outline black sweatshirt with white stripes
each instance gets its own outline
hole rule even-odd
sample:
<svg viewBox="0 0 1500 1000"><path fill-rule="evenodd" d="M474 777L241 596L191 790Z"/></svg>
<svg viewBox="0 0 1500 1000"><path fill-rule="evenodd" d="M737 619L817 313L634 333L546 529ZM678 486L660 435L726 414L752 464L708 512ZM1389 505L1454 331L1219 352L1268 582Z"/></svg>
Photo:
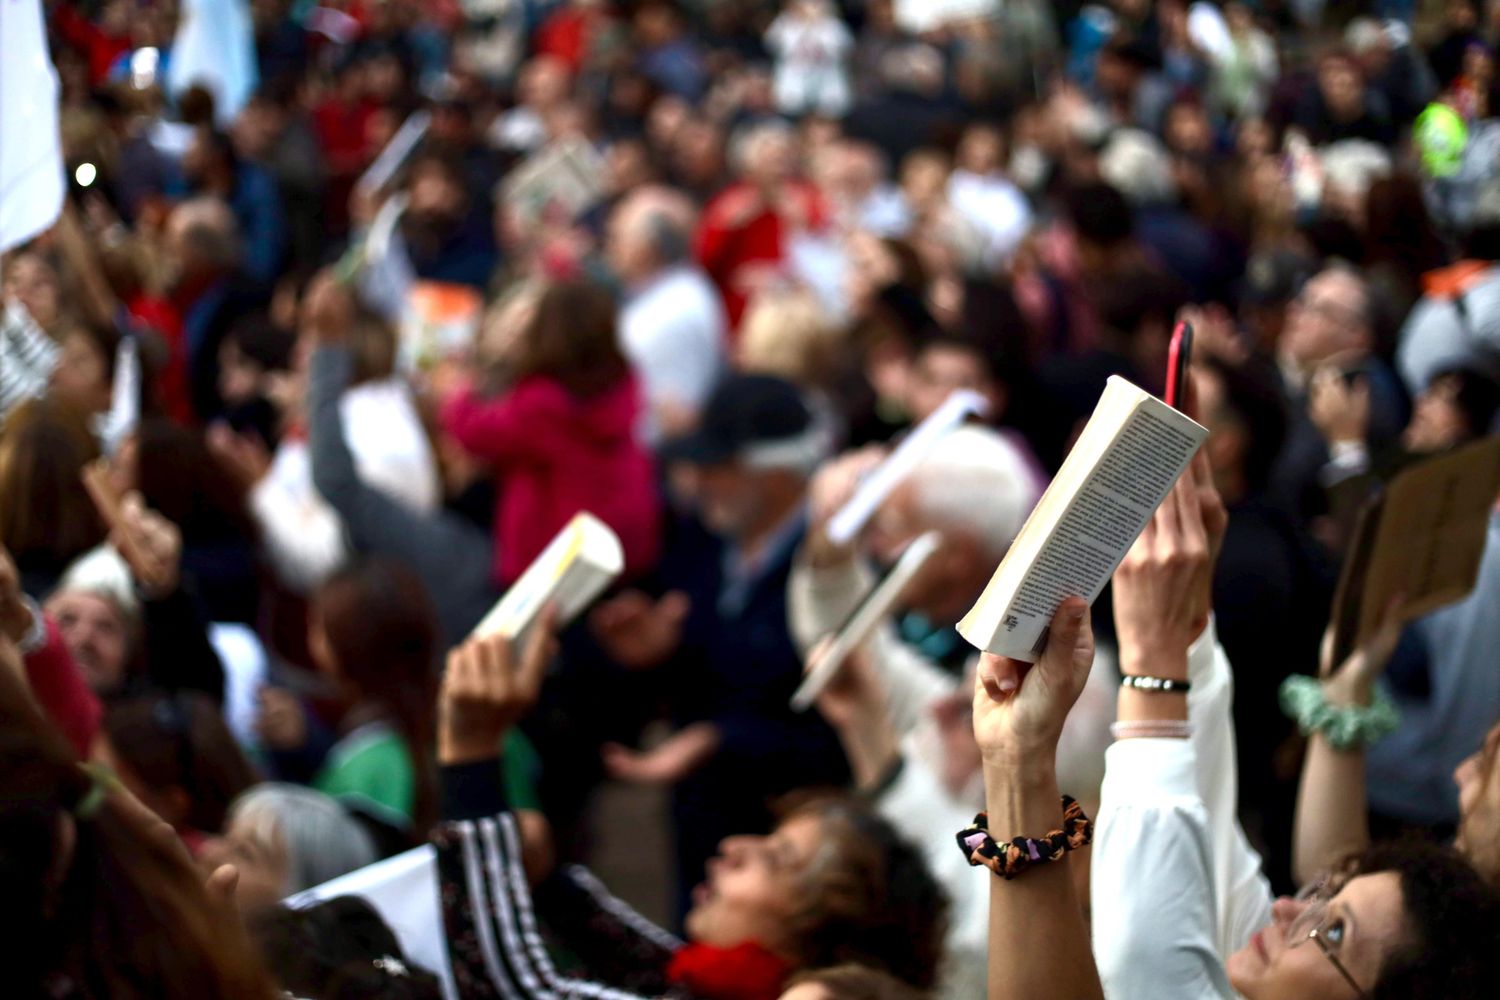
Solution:
<svg viewBox="0 0 1500 1000"><path fill-rule="evenodd" d="M434 831L443 916L456 987L462 1000L641 1000L660 997L695 1000L691 995L670 988L663 973L682 941L659 928L606 891L587 870L577 866L561 867L532 893L523 867L520 832L495 776L500 773L495 759L443 769L444 822ZM579 972L566 974L557 968L543 939L542 925L564 952L578 959Z"/></svg>

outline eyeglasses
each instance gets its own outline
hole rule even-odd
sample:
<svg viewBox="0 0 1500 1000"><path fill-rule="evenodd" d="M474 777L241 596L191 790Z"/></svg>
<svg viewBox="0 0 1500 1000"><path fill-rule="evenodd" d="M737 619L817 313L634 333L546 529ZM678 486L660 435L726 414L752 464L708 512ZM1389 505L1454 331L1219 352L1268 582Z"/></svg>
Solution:
<svg viewBox="0 0 1500 1000"><path fill-rule="evenodd" d="M1343 943L1345 928L1343 918L1338 916L1330 917L1327 909L1338 888L1327 883L1315 883L1298 892L1297 899L1308 904L1287 929L1288 948L1294 948L1309 940L1313 941L1354 991L1359 1000L1367 1000L1368 996L1336 955Z"/></svg>

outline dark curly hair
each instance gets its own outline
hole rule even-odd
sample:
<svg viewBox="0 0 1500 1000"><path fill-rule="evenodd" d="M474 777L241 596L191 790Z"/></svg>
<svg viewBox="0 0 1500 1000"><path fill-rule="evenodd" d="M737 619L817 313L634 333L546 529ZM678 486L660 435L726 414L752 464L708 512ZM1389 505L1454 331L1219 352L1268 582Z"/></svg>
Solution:
<svg viewBox="0 0 1500 1000"><path fill-rule="evenodd" d="M925 989L932 986L937 976L950 903L916 849L900 837L892 826L854 800L828 795L805 800L786 811L784 820L811 815L821 823L826 847L808 871L803 905L791 921L798 968L811 969L856 964L888 972L903 982Z"/></svg>
<svg viewBox="0 0 1500 1000"><path fill-rule="evenodd" d="M1407 938L1386 956L1369 1000L1454 1000L1494 996L1500 972L1500 892L1486 884L1469 864L1453 850L1418 841L1402 841L1374 846L1346 866L1346 878L1390 871L1400 876Z"/></svg>

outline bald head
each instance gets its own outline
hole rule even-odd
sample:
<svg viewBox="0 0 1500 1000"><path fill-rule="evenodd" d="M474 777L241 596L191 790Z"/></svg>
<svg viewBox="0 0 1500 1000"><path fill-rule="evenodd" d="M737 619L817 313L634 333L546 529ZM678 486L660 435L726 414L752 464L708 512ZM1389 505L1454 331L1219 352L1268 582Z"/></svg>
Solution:
<svg viewBox="0 0 1500 1000"><path fill-rule="evenodd" d="M237 222L228 204L217 198L203 197L191 199L180 204L171 212L166 229L168 255L179 275L217 274L233 270L239 263L239 236Z"/></svg>
<svg viewBox="0 0 1500 1000"><path fill-rule="evenodd" d="M643 281L659 271L686 260L691 248L691 234L696 222L696 213L690 201L680 193L665 187L653 186L636 190L621 201L610 218L607 240L607 253L609 262L621 279L628 283Z"/></svg>

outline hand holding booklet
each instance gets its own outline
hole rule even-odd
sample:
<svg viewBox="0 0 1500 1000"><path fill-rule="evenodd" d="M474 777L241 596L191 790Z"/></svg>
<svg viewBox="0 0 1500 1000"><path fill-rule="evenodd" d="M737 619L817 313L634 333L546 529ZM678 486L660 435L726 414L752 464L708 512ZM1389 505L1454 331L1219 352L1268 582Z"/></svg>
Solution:
<svg viewBox="0 0 1500 1000"><path fill-rule="evenodd" d="M1075 595L1092 603L1208 434L1206 429L1179 411L1118 376L1111 377L1097 407L1057 475L1029 517L977 603L957 627L966 640L984 651L1034 663L1045 647L1049 622L1064 599Z"/></svg>
<svg viewBox="0 0 1500 1000"><path fill-rule="evenodd" d="M937 549L941 539L938 532L927 532L914 540L885 577L874 586L839 630L830 646L809 672L792 697L790 704L795 711L805 711L814 704L819 696L836 675L843 662L868 639L878 625L888 617L912 580Z"/></svg>
<svg viewBox="0 0 1500 1000"><path fill-rule="evenodd" d="M567 625L618 578L624 567L623 551L618 537L607 525L591 514L582 511L574 517L529 566L471 633L474 639L499 633L519 645L548 603L555 607L556 625L559 629Z"/></svg>

